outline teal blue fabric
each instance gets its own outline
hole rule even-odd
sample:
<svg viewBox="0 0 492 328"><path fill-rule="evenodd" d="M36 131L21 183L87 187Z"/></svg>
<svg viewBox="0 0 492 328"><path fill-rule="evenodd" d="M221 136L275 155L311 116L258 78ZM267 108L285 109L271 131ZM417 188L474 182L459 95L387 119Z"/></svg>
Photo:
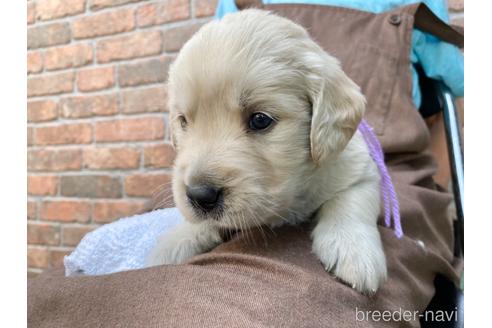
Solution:
<svg viewBox="0 0 492 328"><path fill-rule="evenodd" d="M413 76L413 86L412 95L415 106L419 109L421 102L421 94L418 83L418 76L414 65L420 64L428 77L435 79L440 80L449 87L454 96L459 97L464 96L464 60L463 55L457 47L448 43L442 41L431 35L415 29L412 36L412 47L410 57L412 63L411 68ZM380 13L394 9L396 7L407 5L419 2L425 3L439 18L445 22L449 22L448 8L446 0L425 0L421 1L413 0L263 0L264 4L296 3L301 4L324 5L344 7L376 13ZM234 0L219 0L216 12L216 18L220 18L229 13L239 11L236 6Z"/></svg>
<svg viewBox="0 0 492 328"><path fill-rule="evenodd" d="M218 4L216 9L215 18L219 19L223 17L225 14L239 11L239 10L235 4L235 0L219 0Z"/></svg>

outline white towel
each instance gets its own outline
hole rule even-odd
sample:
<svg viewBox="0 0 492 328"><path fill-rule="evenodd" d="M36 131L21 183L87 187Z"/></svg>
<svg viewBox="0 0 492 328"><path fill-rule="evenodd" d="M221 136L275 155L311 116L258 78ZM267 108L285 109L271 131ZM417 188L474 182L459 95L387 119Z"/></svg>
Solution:
<svg viewBox="0 0 492 328"><path fill-rule="evenodd" d="M182 217L177 208L169 208L121 219L112 223L102 226L86 235L72 253L64 258L65 276L96 275L107 274L122 271L143 268L148 254L156 243L158 236L182 221Z"/></svg>

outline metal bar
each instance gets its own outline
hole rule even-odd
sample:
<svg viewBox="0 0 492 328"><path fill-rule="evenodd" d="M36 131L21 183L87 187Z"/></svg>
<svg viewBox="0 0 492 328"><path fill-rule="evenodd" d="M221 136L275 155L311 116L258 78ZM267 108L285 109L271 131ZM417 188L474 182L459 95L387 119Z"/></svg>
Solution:
<svg viewBox="0 0 492 328"><path fill-rule="evenodd" d="M441 82L437 82L435 83L438 93L438 97L443 113L444 122L448 152L452 176L453 192L454 193L458 222L458 226L454 228L463 229L464 217L464 162L462 136L460 130L460 123L453 96L448 88ZM461 246L460 254L463 252L463 240L460 240Z"/></svg>

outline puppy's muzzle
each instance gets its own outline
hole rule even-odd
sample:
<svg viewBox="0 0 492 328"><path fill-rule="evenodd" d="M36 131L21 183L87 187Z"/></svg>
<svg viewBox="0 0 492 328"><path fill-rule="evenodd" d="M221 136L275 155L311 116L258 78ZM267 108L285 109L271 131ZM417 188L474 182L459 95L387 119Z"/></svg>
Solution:
<svg viewBox="0 0 492 328"><path fill-rule="evenodd" d="M192 205L196 208L206 212L210 212L219 206L222 201L223 194L222 189L216 188L215 186L202 184L203 185L194 185L186 186L186 195Z"/></svg>

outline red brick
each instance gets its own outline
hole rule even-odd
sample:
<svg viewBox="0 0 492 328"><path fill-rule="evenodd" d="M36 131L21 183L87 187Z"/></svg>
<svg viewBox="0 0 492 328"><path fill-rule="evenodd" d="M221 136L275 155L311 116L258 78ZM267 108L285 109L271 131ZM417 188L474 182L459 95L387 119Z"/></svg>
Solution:
<svg viewBox="0 0 492 328"><path fill-rule="evenodd" d="M45 196L53 196L57 194L58 188L58 177L54 176L28 176L28 195Z"/></svg>
<svg viewBox="0 0 492 328"><path fill-rule="evenodd" d="M90 218L90 214L91 208L89 202L79 201L73 201L59 200L57 201L44 201L41 206L40 213L40 219L45 220L51 221L72 222L88 222Z"/></svg>
<svg viewBox="0 0 492 328"><path fill-rule="evenodd" d="M171 189L171 176L167 174L134 174L129 176L125 177L125 191L128 196L139 197L147 197L155 195L163 190Z"/></svg>
<svg viewBox="0 0 492 328"><path fill-rule="evenodd" d="M138 8L137 13L137 21L139 26L146 26L166 23L176 21L182 20L186 19L190 17L189 0L166 0L160 2L144 5Z"/></svg>
<svg viewBox="0 0 492 328"><path fill-rule="evenodd" d="M94 68L82 70L78 72L77 77L77 86L78 90L83 92L100 90L112 87L115 83L114 74L114 67L105 67L103 68Z"/></svg>
<svg viewBox="0 0 492 328"><path fill-rule="evenodd" d="M52 24L43 25L41 26L29 27L27 33L27 45L28 49L32 49L51 46L70 43L71 35L70 27L68 23L54 23Z"/></svg>
<svg viewBox="0 0 492 328"><path fill-rule="evenodd" d="M27 219L30 220L36 220L37 216L37 203L34 201L27 201Z"/></svg>
<svg viewBox="0 0 492 328"><path fill-rule="evenodd" d="M144 31L128 35L102 40L97 43L97 62L104 63L111 61L143 57L160 54L162 50L162 40L160 31Z"/></svg>
<svg viewBox="0 0 492 328"><path fill-rule="evenodd" d="M68 16L77 14L81 13L85 11L85 0L36 0L36 16L38 20L48 20Z"/></svg>
<svg viewBox="0 0 492 328"><path fill-rule="evenodd" d="M43 57L41 53L42 52L29 52L27 55L27 73L30 74L35 73L39 73L43 68Z"/></svg>
<svg viewBox="0 0 492 328"><path fill-rule="evenodd" d="M87 123L81 123L79 124L67 124L35 128L34 144L39 145L49 145L72 144L86 144L92 142L92 126Z"/></svg>
<svg viewBox="0 0 492 328"><path fill-rule="evenodd" d="M102 175L82 175L78 176L62 176L60 184L60 195L68 197L91 198L121 198L122 194L122 190L119 177L114 177Z"/></svg>
<svg viewBox="0 0 492 328"><path fill-rule="evenodd" d="M29 25L34 23L35 21L35 2L33 1L31 1L27 3L27 24Z"/></svg>
<svg viewBox="0 0 492 328"><path fill-rule="evenodd" d="M40 100L38 101L32 101L28 102L27 107L27 116L28 122L36 122L51 121L57 119L58 115L58 108L57 103L51 100Z"/></svg>
<svg viewBox="0 0 492 328"><path fill-rule="evenodd" d="M47 268L49 265L49 257L50 255L48 250L44 248L38 248L28 247L27 252L27 261L28 267L35 268Z"/></svg>
<svg viewBox="0 0 492 328"><path fill-rule="evenodd" d="M60 241L60 236L59 227L51 224L43 223L39 223L29 222L27 228L27 240L28 244L53 245L59 245Z"/></svg>
<svg viewBox="0 0 492 328"><path fill-rule="evenodd" d="M48 49L45 53L45 66L46 70L54 70L74 67L78 67L83 66L92 62L93 57L93 53L92 48L89 44L74 44Z"/></svg>
<svg viewBox="0 0 492 328"><path fill-rule="evenodd" d="M98 10L104 8L122 5L124 4L138 2L144 0L92 0L90 4L90 9L93 10Z"/></svg>
<svg viewBox="0 0 492 328"><path fill-rule="evenodd" d="M144 118L126 119L96 122L95 129L95 138L96 142L134 141L152 140L163 139L164 137L165 130L163 118L157 117L150 118Z"/></svg>
<svg viewBox="0 0 492 328"><path fill-rule="evenodd" d="M126 87L127 86L132 86L148 84L152 83L163 82L166 80L169 67L172 59L168 57L165 58L148 60L133 64L127 64L119 66L118 70L119 82L120 86Z"/></svg>
<svg viewBox="0 0 492 328"><path fill-rule="evenodd" d="M73 36L75 39L90 38L98 36L109 35L133 30L135 26L134 15L134 9L123 9L121 10L116 10L92 15L77 19L73 22L72 27Z"/></svg>
<svg viewBox="0 0 492 328"><path fill-rule="evenodd" d="M121 109L122 113L128 114L148 112L162 112L167 111L167 90L164 85L158 87L154 87L142 89L123 91L121 95Z"/></svg>
<svg viewBox="0 0 492 328"><path fill-rule="evenodd" d="M94 222L101 223L108 223L120 218L131 216L140 213L144 210L146 202L142 201L111 201L109 202L100 202L94 204L93 211L93 218Z"/></svg>
<svg viewBox="0 0 492 328"><path fill-rule="evenodd" d="M70 249L50 249L50 267L55 268L63 268L64 266L63 262L65 256L70 254L73 251Z"/></svg>
<svg viewBox="0 0 492 328"><path fill-rule="evenodd" d="M98 95L96 96L78 96L63 98L60 102L61 116L65 118L82 118L94 116L100 116L113 115L118 112L118 107L116 95Z"/></svg>
<svg viewBox="0 0 492 328"><path fill-rule="evenodd" d="M180 50L186 41L192 37L195 32L199 30L199 28L204 24L198 23L197 24L187 25L179 27L168 29L163 32L163 42L164 50L168 52L174 52Z"/></svg>
<svg viewBox="0 0 492 328"><path fill-rule="evenodd" d="M62 229L62 244L65 246L76 246L86 234L94 230L94 227L80 226L63 226Z"/></svg>
<svg viewBox="0 0 492 328"><path fill-rule="evenodd" d="M29 171L57 171L76 170L80 170L82 166L82 153L80 149L71 149L67 150L28 150L28 161L27 165Z"/></svg>
<svg viewBox="0 0 492 328"><path fill-rule="evenodd" d="M65 72L63 73L55 74L51 74L47 76L38 76L29 78L27 82L27 93L28 97L47 95L51 95L65 93L73 91L74 81L74 72Z"/></svg>
<svg viewBox="0 0 492 328"><path fill-rule="evenodd" d="M91 148L83 150L83 160L85 168L94 169L134 169L139 167L140 161L140 153L137 149L129 148L117 148L99 147L97 148Z"/></svg>
<svg viewBox="0 0 492 328"><path fill-rule="evenodd" d="M456 12L460 12L464 11L464 0L449 0L448 2L448 6L450 10Z"/></svg>
<svg viewBox="0 0 492 328"><path fill-rule="evenodd" d="M457 26L458 26L463 28L464 26L464 17L456 17L458 18L454 18L451 20L451 24Z"/></svg>
<svg viewBox="0 0 492 328"><path fill-rule="evenodd" d="M160 145L156 145L148 146L144 148L144 166L148 168L167 168L172 166L174 161L175 156L175 152L173 147L169 144L162 144Z"/></svg>
<svg viewBox="0 0 492 328"><path fill-rule="evenodd" d="M217 7L217 0L196 0L195 3L195 16L198 17L203 17L214 16L215 12L215 8Z"/></svg>

